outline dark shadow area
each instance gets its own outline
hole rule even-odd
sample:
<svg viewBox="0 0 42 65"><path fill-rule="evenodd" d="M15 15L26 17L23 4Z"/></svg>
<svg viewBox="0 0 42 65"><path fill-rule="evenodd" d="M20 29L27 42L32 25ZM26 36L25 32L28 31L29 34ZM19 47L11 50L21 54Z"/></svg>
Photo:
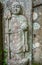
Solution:
<svg viewBox="0 0 42 65"><path fill-rule="evenodd" d="M3 65L3 56L4 58L3 49L3 27L2 23L3 17L3 6L1 2L0 3L0 65Z"/></svg>

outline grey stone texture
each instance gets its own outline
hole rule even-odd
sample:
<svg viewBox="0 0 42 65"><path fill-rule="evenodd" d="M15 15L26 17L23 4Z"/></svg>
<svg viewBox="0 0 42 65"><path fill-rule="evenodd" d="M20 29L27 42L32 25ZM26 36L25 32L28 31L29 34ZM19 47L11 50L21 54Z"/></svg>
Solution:
<svg viewBox="0 0 42 65"><path fill-rule="evenodd" d="M36 12L38 16L36 20L34 22L38 23L40 26L40 28L36 30L33 30L33 33L36 35L33 39L33 41L34 45L37 41L39 43L39 47L35 48L34 51L34 61L41 63L42 63L42 50L41 52L42 44L42 6L38 6L40 7L34 8L34 12Z"/></svg>
<svg viewBox="0 0 42 65"><path fill-rule="evenodd" d="M40 24L40 29L35 31L34 29L33 32L32 32L32 0L0 0L0 2L2 2L4 4L4 11L5 13L4 13L5 22L4 23L5 23L5 48L7 48L8 49L8 59L9 59L9 34L8 34L10 28L12 29L10 30L10 34L13 33L14 27L13 26L14 23L11 22L15 19L16 22L16 19L17 19L17 21L19 20L21 22L21 21L23 22L23 21L27 21L28 22L28 26L29 26L29 35L28 35L29 36L28 45L29 45L29 51L32 53L32 33L34 34L36 34L36 38L33 38L33 43L39 42L40 43L40 46L36 48L33 50L33 53L34 54L33 57L34 57L34 61L39 62L39 63L42 63L42 6L37 8L34 8L34 10L38 14L38 18L35 21L33 21L33 24L35 22L39 23ZM24 11L22 12L24 14L17 16L16 15L12 15L11 11L10 10L11 10L11 7L13 2L18 1L21 5L22 6L22 10ZM35 0L33 2L34 5L36 5L42 3L42 0ZM10 42L14 43L14 42L12 38L14 38L14 34L13 34L10 36L11 39ZM10 63L9 65L11 64L11 65L14 65L13 61L14 62L14 59L11 60L9 60ZM10 47L11 47L12 51L12 52L14 47L12 47L13 46L13 44L10 45ZM18 56L21 56L22 55L22 58L24 58L24 54L23 53ZM26 23L23 24L21 28L23 29L26 28L26 25L24 26L24 28L23 28L23 25ZM26 50L28 50L27 44L26 44ZM26 57L27 57L27 55L29 56L28 53L25 54ZM25 33L26 37L28 36L26 35L28 33L26 32L26 34ZM24 65L24 63L22 64L21 65ZM27 43L27 40L26 40L26 43ZM11 53L13 55L13 53ZM18 65L20 65L17 63ZM13 56L10 56L13 57ZM25 15L23 16L23 15ZM15 18L16 17L16 19ZM9 27L9 26L11 26ZM36 39L36 41L35 40ZM20 46L22 46L20 45ZM11 62L12 61L12 63ZM12 26L11 25L12 25ZM20 33L19 33L20 34ZM25 38L26 39L26 38ZM25 46L24 46L25 47ZM20 61L19 61L20 62Z"/></svg>
<svg viewBox="0 0 42 65"><path fill-rule="evenodd" d="M27 37L28 37L28 32L29 32L28 27L29 24L28 24L28 18L26 17L28 15L26 14L27 13L26 11L28 10L25 9L25 12L24 12L24 10L23 10L23 13L22 12L20 12L20 5L24 8L25 7L24 4L25 4L25 2L19 2L18 4L17 2L14 1L14 2L13 1L10 1L10 2L9 1L5 4L5 7L4 7L5 9L4 9L4 20L5 20L5 47L8 50L8 62L11 65L12 64L12 65L14 64L17 65L17 64L20 65L21 64L21 65L27 64L28 61L29 59L31 61L31 55L29 54L29 52L28 52L28 40L27 40ZM28 11L29 13L28 13L30 15L30 11ZM10 54L11 54L11 59L10 59ZM15 3L12 5L12 3ZM29 55L30 55L30 58L29 58ZM21 3L19 4L19 3ZM14 8L12 9L12 8ZM7 36L7 35L9 35ZM8 2L9 2L9 3ZM8 3L8 4L7 4ZM17 3L17 4L16 3ZM7 5L6 4L7 4ZM11 5L10 4L11 4ZM10 7L11 6L11 7ZM26 13L25 12L26 12ZM24 13L25 13L25 14ZM25 15L26 15L26 16ZM31 28L30 29L31 29ZM32 37L31 37L32 38ZM32 40L31 40L32 41Z"/></svg>

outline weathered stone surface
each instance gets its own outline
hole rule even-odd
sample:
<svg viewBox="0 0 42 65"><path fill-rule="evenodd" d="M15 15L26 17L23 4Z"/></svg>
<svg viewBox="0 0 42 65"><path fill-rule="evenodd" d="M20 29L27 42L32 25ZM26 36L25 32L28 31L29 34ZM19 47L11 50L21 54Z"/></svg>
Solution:
<svg viewBox="0 0 42 65"><path fill-rule="evenodd" d="M7 19L8 17L8 20L11 16L11 14L9 10L8 9L7 7L4 12L4 18Z"/></svg>
<svg viewBox="0 0 42 65"><path fill-rule="evenodd" d="M12 2L18 1L21 4L22 7L24 7L22 8L23 9L23 15L25 15L25 19L27 17L28 20L29 22L28 22L29 23L29 31L31 32L32 31L32 25L31 24L33 23L31 22L31 16L30 15L31 15L31 9L32 9L32 6L31 5L32 5L32 1L31 0L5 0L5 1L3 0L5 5L7 2L8 1L8 6L7 5L5 6L7 8L9 6L9 7L11 7L9 1L11 2L12 5ZM31 51L31 46L32 44L30 44L30 43L32 43L32 33L29 33L29 41L28 41L30 45L30 51ZM25 46L27 51L28 51L28 45L27 44L24 45L24 51L25 51ZM26 29L26 27L24 26L24 24L22 25L22 27L21 27L22 29ZM26 39L27 36L27 32L25 33L25 36L26 36L25 39ZM25 43L27 43L28 38L27 40L25 40ZM28 64L28 62L25 64L26 65ZM20 17L23 22L22 18ZM6 16L6 18L9 18ZM8 31L8 29L6 31ZM22 63L21 65L23 65ZM26 21L26 20L23 20ZM9 24L9 22L8 23ZM7 26L6 27L7 28ZM28 55L28 53L27 54ZM7 14L8 15L8 14ZM6 20L5 20L6 21ZM24 26L24 27L23 26ZM7 33L7 32L6 32ZM9 36L9 35L8 35ZM8 37L7 37L8 38ZM9 41L8 41L9 42ZM13 41L14 42L14 41ZM25 54L26 55L26 54Z"/></svg>
<svg viewBox="0 0 42 65"><path fill-rule="evenodd" d="M9 48L8 51L9 52L9 56L11 54L11 59L9 58L10 61L9 62L11 64L12 63L17 65L17 62L19 65L22 64L22 65L25 64L28 61L29 57L28 57L28 40L27 40L27 37L28 35L27 34L28 33L28 28L27 27L28 27L28 24L27 24L28 21L27 21L26 17L24 15L21 15L21 13L20 13L20 4L18 2L15 2L15 4L13 3L12 7L13 9L11 9L12 11L11 11L12 15L10 15L10 11L9 14L6 12L6 14L5 14L6 16L4 17L5 18L5 34L8 34L9 37L9 40L8 40L8 37L7 37L7 42L5 41L7 43L9 41L9 43L8 44L9 46L8 47ZM16 3L18 3L17 5ZM16 8L14 9L14 8ZM10 16L8 17L8 16ZM10 17L12 17L10 18ZM14 12L15 11L15 12ZM9 47L10 47L10 48ZM10 49L10 50L9 49ZM11 51L11 52L10 52ZM14 62L13 62L14 61Z"/></svg>
<svg viewBox="0 0 42 65"><path fill-rule="evenodd" d="M34 60L40 63L42 63L41 60L42 62L42 56L41 58L42 52L41 50L42 46L42 6L38 7L33 10L38 14L39 17L36 19L37 20L33 22L36 23L34 22L39 23L40 27L39 29L35 31L33 29L33 31L36 35L36 37L34 37L33 43L37 42L40 43L39 48L38 46L35 50L34 48ZM40 13L41 13L41 14L40 15Z"/></svg>
<svg viewBox="0 0 42 65"><path fill-rule="evenodd" d="M40 24L35 22L34 24L33 22L33 30L35 30L35 31L40 29Z"/></svg>
<svg viewBox="0 0 42 65"><path fill-rule="evenodd" d="M34 61L36 62L40 62L40 47L36 47L38 48L35 48L34 53Z"/></svg>
<svg viewBox="0 0 42 65"><path fill-rule="evenodd" d="M38 14L35 12L33 12L33 18L34 22L38 17Z"/></svg>
<svg viewBox="0 0 42 65"><path fill-rule="evenodd" d="M42 0L34 0L33 2L34 6L37 5L42 4Z"/></svg>
<svg viewBox="0 0 42 65"><path fill-rule="evenodd" d="M23 15L25 13L26 16L29 21L29 29L30 29L30 32L31 32L31 27L33 26L31 25L31 9L32 9L31 7L33 7L31 6L31 0L17 0L23 6L23 9L25 12L23 12ZM40 36L40 38L39 40L41 45L42 45L42 10L41 9L42 9L42 7L39 10L36 9L36 11L39 17L39 14L40 14L40 18L37 18L37 20L36 20L38 24L38 19L39 19L39 23L41 28L40 28L41 29L35 32L35 31L32 32L37 33L37 35L39 35ZM5 22L5 32L7 33L8 32L8 20L6 20L6 22ZM5 14L5 18L10 18L11 16L9 10L8 12L6 12L7 14ZM42 0L40 0L38 1L38 0L35 0L34 5L42 3ZM29 33L30 40L31 40L31 36L32 36L31 33ZM13 2L16 1L16 0L10 0L11 1L11 4ZM36 60L36 57L38 58L38 56L37 55L35 55L36 53L34 55ZM5 0L5 5L8 0ZM11 24L13 24L13 23L11 23L9 29L10 29L10 27L12 27ZM28 50L28 48L26 44L26 49ZM19 20L21 18L22 21L22 17L20 16ZM13 35L13 37L10 37L10 38L13 38L15 36ZM14 40L12 40L14 44ZM31 41L29 41L29 43L31 43ZM8 3L8 5L11 5ZM23 25L22 25L22 28L23 28ZM30 47L31 47L31 44L30 44ZM10 46L13 46L13 45L10 45ZM36 51L37 53L40 53ZM40 12L38 13L38 11ZM40 52L42 54L42 52ZM9 17L6 17L9 16ZM14 28L11 28L14 29ZM28 42L26 41L26 42ZM42 46L41 47L42 48ZM24 48L25 49L25 47ZM12 48L12 49L14 49ZM2 0L1 0L2 1ZM6 10L7 11L7 10ZM40 10L40 11L39 10ZM27 32L26 32L27 33ZM41 33L40 32L41 32ZM7 37L8 38L8 37ZM37 38L36 38L37 39ZM6 41L5 41L6 42ZM38 49L37 49L38 50ZM40 51L41 51L41 50ZM42 58L41 59L42 59Z"/></svg>
<svg viewBox="0 0 42 65"><path fill-rule="evenodd" d="M12 3L11 7L10 11L11 10L13 14L16 14L20 13L21 9L22 8L18 5L21 5L17 2L13 2L15 3ZM17 10L16 8L17 6Z"/></svg>
<svg viewBox="0 0 42 65"><path fill-rule="evenodd" d="M27 28L27 26L25 28L23 24L26 24L27 21L25 21L25 19L22 18L22 20L18 18L21 18L21 16L15 16L15 17L12 17L13 19L10 20L9 24L11 31L13 34L11 34L10 41L12 40L12 42L10 44L11 45L11 54L13 54L12 56L15 58L18 58L20 60L20 63L23 58L23 57L22 57L23 55L21 55L22 52L24 54L24 52L27 53L25 52L25 44L27 44L28 47L28 44L26 43L24 44L25 40L24 39L25 37L24 37L24 34L25 34L24 31ZM17 56L14 56L14 54L17 54ZM21 28L21 25L23 25L23 27ZM13 25L12 25L12 22L13 22ZM20 53L20 56L19 56L19 53ZM15 20L13 20L15 18ZM17 20L15 21L15 20ZM14 45L12 46L12 45ZM16 62L16 61L14 60ZM22 17L23 17L23 16ZM11 25L10 24L11 24ZM27 51L28 51L28 50ZM18 54L17 53L18 53ZM18 60L17 61L18 61Z"/></svg>
<svg viewBox="0 0 42 65"><path fill-rule="evenodd" d="M8 33L8 20L6 20L5 23L5 33Z"/></svg>

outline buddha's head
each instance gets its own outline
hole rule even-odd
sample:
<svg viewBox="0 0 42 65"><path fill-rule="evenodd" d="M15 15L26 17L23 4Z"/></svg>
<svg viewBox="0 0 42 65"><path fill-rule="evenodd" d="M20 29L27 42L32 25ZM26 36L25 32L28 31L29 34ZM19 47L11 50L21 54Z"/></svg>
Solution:
<svg viewBox="0 0 42 65"><path fill-rule="evenodd" d="M12 2L12 8L11 9L12 13L17 15L18 14L20 13L21 9L21 7L19 3L18 2L14 2L13 4Z"/></svg>

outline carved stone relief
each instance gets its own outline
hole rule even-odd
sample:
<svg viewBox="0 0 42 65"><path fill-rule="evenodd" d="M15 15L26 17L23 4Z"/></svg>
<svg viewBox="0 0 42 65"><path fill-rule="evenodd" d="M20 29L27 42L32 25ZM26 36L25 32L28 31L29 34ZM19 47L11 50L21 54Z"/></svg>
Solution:
<svg viewBox="0 0 42 65"><path fill-rule="evenodd" d="M28 52L28 23L27 19L23 14L22 12L21 14L21 5L17 2L13 2L11 6L11 7L10 11L8 8L6 9L4 14L5 24L5 35L6 35L5 39L8 39L4 41L6 42L4 43L8 44L8 62L9 64L13 64L17 65L18 63L18 65L22 64L23 65L27 62L28 62L29 56L28 56L29 54L31 58L31 56ZM6 10L7 10L7 11L6 12ZM7 35L8 35L9 36L7 36Z"/></svg>

